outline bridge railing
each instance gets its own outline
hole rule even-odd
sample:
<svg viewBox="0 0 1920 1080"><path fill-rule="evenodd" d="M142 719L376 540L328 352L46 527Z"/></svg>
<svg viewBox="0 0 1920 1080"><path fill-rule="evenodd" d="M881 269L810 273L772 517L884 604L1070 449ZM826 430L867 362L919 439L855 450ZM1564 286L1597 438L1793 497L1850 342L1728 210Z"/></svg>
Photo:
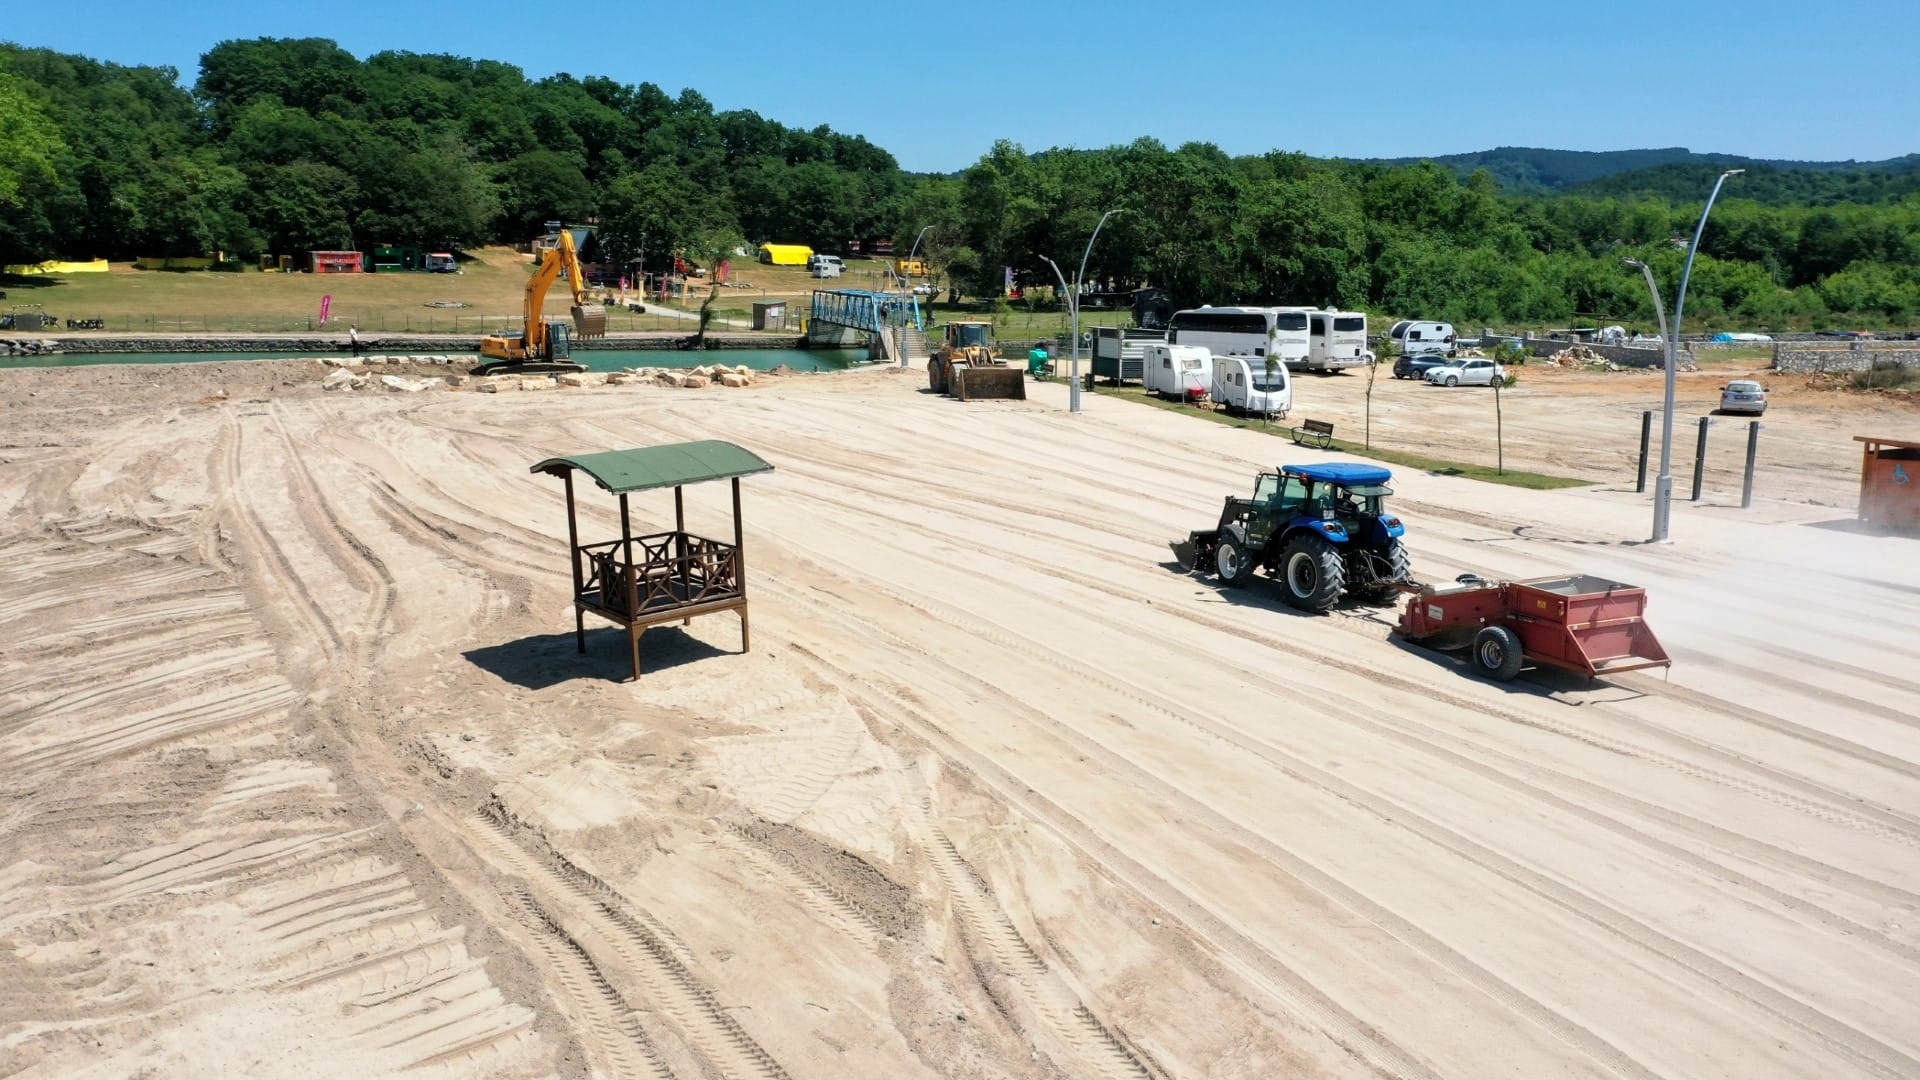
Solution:
<svg viewBox="0 0 1920 1080"><path fill-rule="evenodd" d="M924 329L923 317L916 297L910 293L893 293L862 290L815 290L812 295L810 318L813 322L842 326L878 334L884 328L901 328Z"/></svg>

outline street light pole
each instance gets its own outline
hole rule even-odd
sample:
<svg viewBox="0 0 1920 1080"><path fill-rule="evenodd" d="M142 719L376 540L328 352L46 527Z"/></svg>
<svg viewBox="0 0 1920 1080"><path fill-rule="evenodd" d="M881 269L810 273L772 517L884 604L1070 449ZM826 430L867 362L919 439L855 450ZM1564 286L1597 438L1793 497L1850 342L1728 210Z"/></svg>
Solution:
<svg viewBox="0 0 1920 1080"><path fill-rule="evenodd" d="M1069 296L1071 319L1072 349L1070 399L1070 411L1076 413L1081 411L1080 398L1080 340L1079 317L1080 291L1083 285L1085 268L1092 248L1107 219L1124 210L1117 208L1105 212L1099 220L1088 241Z"/></svg>
<svg viewBox="0 0 1920 1080"><path fill-rule="evenodd" d="M911 246L907 262L912 264L919 244L927 232L935 226L931 224L920 230ZM909 367L909 359L906 348L902 345L899 366L903 368ZM909 297L911 294L911 282L903 275L898 275L907 283Z"/></svg>
<svg viewBox="0 0 1920 1080"><path fill-rule="evenodd" d="M1745 169L1733 169L1722 173L1716 181L1699 221L1684 267L1670 333L1663 327L1665 342L1665 384L1660 466L1655 488L1655 501L1652 543L1670 543L1671 457L1674 423L1673 419L1678 342L1685 299L1690 273L1707 218L1722 186L1728 177L1742 173ZM1639 266L1646 274L1649 285L1654 286L1651 273L1642 262ZM1656 311L1660 309L1656 289Z"/></svg>
<svg viewBox="0 0 1920 1080"><path fill-rule="evenodd" d="M1070 385L1070 412L1080 412L1080 389L1078 377L1077 350L1077 335L1076 337L1076 351L1072 368L1072 377ZM1039 256L1053 270L1063 292L1068 292L1067 282L1058 265L1051 259L1044 255ZM1075 302L1069 292L1069 301L1070 309L1074 306Z"/></svg>

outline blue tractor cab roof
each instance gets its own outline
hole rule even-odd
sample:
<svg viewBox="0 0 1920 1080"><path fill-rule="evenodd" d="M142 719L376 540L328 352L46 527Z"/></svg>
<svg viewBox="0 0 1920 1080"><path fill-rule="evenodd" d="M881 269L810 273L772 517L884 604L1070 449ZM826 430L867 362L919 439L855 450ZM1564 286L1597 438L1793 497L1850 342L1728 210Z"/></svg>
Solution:
<svg viewBox="0 0 1920 1080"><path fill-rule="evenodd" d="M1281 468L1282 474L1293 475L1319 482L1349 486L1383 484L1391 479L1390 470L1381 467L1354 463L1328 463L1308 465L1286 465Z"/></svg>

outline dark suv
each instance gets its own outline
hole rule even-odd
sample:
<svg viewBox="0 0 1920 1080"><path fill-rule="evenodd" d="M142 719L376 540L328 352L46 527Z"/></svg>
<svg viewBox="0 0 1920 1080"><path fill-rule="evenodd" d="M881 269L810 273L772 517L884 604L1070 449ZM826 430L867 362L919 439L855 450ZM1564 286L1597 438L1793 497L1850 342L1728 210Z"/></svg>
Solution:
<svg viewBox="0 0 1920 1080"><path fill-rule="evenodd" d="M1392 372L1394 378L1403 379L1424 380L1427 371L1432 368L1447 365L1450 361L1443 353L1418 353L1411 355L1403 355L1396 359Z"/></svg>

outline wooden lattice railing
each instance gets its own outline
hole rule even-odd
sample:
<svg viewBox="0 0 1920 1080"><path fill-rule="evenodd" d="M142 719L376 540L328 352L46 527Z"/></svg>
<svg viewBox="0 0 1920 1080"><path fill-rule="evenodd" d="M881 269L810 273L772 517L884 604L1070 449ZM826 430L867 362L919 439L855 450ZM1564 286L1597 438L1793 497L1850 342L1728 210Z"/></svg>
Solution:
<svg viewBox="0 0 1920 1080"><path fill-rule="evenodd" d="M625 562L626 544L620 540L584 545L575 550L582 597L607 610L631 616L699 605L742 595L738 551L734 545L683 532L668 532L632 538L633 563Z"/></svg>

